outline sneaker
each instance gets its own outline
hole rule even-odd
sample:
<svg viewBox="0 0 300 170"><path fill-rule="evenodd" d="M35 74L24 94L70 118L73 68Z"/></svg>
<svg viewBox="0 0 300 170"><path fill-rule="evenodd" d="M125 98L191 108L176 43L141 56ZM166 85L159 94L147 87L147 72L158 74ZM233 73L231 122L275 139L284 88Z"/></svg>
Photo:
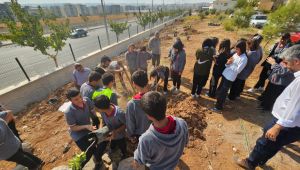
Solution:
<svg viewBox="0 0 300 170"><path fill-rule="evenodd" d="M191 95L193 99L197 98L195 97L197 96L193 94Z"/></svg>
<svg viewBox="0 0 300 170"><path fill-rule="evenodd" d="M260 87L256 90L259 92L263 92L264 91L264 87Z"/></svg>
<svg viewBox="0 0 300 170"><path fill-rule="evenodd" d="M103 163L103 161L100 162L95 164L94 168L92 169L95 170L101 170Z"/></svg>
<svg viewBox="0 0 300 170"><path fill-rule="evenodd" d="M238 100L242 97L239 96L235 98L237 99Z"/></svg>
<svg viewBox="0 0 300 170"><path fill-rule="evenodd" d="M173 92L175 94L181 93L180 92L180 90L176 88Z"/></svg>
<svg viewBox="0 0 300 170"><path fill-rule="evenodd" d="M177 90L176 89L176 87L174 85L171 89L171 91Z"/></svg>
<svg viewBox="0 0 300 170"><path fill-rule="evenodd" d="M243 159L237 158L235 161L236 164L242 168L248 170L254 170L255 168L251 165L250 165L246 159Z"/></svg>
<svg viewBox="0 0 300 170"><path fill-rule="evenodd" d="M210 110L218 113L222 111L221 110L215 107L213 108L210 109Z"/></svg>
<svg viewBox="0 0 300 170"><path fill-rule="evenodd" d="M251 88L247 90L247 92L252 93L254 93L256 90L253 88Z"/></svg>
<svg viewBox="0 0 300 170"><path fill-rule="evenodd" d="M166 91L164 91L163 94L166 95L169 93Z"/></svg>
<svg viewBox="0 0 300 170"><path fill-rule="evenodd" d="M197 94L195 95L197 99L198 98L201 96Z"/></svg>

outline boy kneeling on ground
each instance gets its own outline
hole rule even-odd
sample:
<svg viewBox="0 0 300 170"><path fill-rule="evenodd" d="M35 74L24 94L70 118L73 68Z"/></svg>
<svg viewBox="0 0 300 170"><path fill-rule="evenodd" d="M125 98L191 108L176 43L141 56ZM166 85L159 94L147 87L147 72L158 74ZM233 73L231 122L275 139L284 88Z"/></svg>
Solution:
<svg viewBox="0 0 300 170"><path fill-rule="evenodd" d="M127 156L127 149L125 135L126 122L125 119L125 114L119 107L112 104L107 96L103 95L97 97L94 101L95 106L97 110L101 113L101 116L105 125L108 127L111 132L111 136L110 140L111 144L110 145L110 149L114 150L117 147L121 150L122 154L122 159L126 158Z"/></svg>
<svg viewBox="0 0 300 170"><path fill-rule="evenodd" d="M183 153L184 148L188 142L188 130L187 123L183 119L171 116L166 116L167 101L163 94L156 92L152 91L147 93L142 97L141 104L143 109L147 115L148 119L153 122L150 126L148 130L140 137L138 147L134 154L135 166L137 163L145 165L151 169L174 169L178 163L180 158Z"/></svg>

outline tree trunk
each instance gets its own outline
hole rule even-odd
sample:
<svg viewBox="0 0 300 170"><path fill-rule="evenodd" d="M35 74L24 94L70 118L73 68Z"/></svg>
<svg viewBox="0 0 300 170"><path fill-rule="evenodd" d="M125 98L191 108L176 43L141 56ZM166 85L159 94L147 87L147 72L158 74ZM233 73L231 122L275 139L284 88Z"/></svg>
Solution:
<svg viewBox="0 0 300 170"><path fill-rule="evenodd" d="M119 36L120 35L116 34L117 42L119 42Z"/></svg>
<svg viewBox="0 0 300 170"><path fill-rule="evenodd" d="M58 68L58 64L56 56L52 58L54 61L56 68Z"/></svg>

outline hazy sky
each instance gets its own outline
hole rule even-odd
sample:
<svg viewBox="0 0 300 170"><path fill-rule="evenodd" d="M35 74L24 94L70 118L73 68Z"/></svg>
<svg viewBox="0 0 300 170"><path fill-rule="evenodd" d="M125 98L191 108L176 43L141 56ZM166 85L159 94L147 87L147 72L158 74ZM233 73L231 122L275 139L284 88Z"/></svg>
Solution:
<svg viewBox="0 0 300 170"><path fill-rule="evenodd" d="M39 4L48 3L52 4L50 3L99 3L102 1L100 0L18 0L19 3L24 4L34 4L38 3ZM111 3L128 3L126 4L132 3L133 5L137 4L137 1L140 3L151 3L151 0L106 0L105 1L106 4ZM176 0L164 0L165 2L165 4L172 3L182 3L186 2L191 3L206 2L210 2L214 0ZM162 4L163 0L154 0L154 4ZM7 2L10 0L0 0L0 3Z"/></svg>

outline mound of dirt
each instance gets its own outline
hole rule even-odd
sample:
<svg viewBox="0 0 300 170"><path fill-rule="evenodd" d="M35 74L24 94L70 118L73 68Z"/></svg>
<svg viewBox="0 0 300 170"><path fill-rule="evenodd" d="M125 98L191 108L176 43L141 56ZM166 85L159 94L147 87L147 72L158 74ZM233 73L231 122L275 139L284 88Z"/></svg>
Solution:
<svg viewBox="0 0 300 170"><path fill-rule="evenodd" d="M183 118L187 123L188 124L190 136L193 136L190 138L191 140L198 139L205 140L204 133L203 135L203 131L207 126L207 124L205 118L205 112L208 112L208 109L201 106L198 102L199 101L194 100L184 93L180 93L182 94L179 94L175 97L169 98L168 105L167 114L172 115Z"/></svg>

